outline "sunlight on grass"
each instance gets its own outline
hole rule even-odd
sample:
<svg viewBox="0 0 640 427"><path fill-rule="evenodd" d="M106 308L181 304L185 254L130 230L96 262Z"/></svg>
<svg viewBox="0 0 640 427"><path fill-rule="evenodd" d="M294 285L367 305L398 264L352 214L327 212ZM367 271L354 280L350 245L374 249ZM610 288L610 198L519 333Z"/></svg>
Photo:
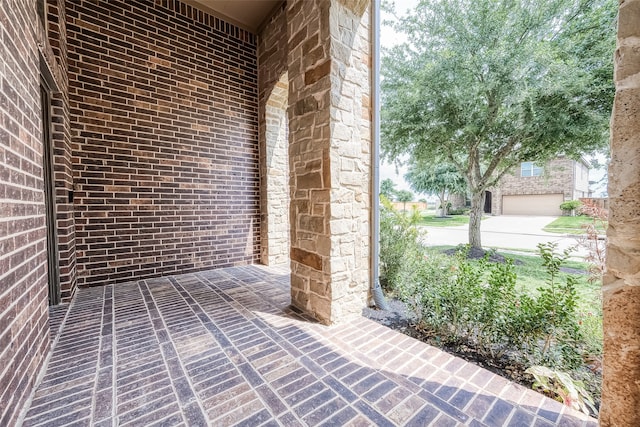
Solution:
<svg viewBox="0 0 640 427"><path fill-rule="evenodd" d="M425 215L421 219L416 225L431 226L438 226L442 227L447 226L457 226L464 225L468 224L469 220L469 215L459 215L443 217L439 217L434 215Z"/></svg>
<svg viewBox="0 0 640 427"><path fill-rule="evenodd" d="M563 216L558 218L544 227L543 230L550 233L569 234L584 234L585 230L584 227L594 223L594 221L591 217L585 216ZM596 220L596 228L600 234L604 234L605 230Z"/></svg>

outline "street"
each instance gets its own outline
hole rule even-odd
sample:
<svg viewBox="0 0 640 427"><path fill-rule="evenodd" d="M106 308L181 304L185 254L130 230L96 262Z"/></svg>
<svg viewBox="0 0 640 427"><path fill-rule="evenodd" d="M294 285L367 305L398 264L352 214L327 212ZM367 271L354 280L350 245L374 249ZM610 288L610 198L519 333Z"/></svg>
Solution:
<svg viewBox="0 0 640 427"><path fill-rule="evenodd" d="M539 243L554 242L558 243L558 251L577 245L576 237L568 237L562 234L544 232L542 228L555 219L555 217L495 216L484 219L481 226L481 236L482 246L486 248L495 248L515 250L522 249L527 251L536 250ZM468 225L461 226L442 227L424 226L419 227L427 231L425 242L428 246L468 244ZM575 250L572 257L583 257L587 255L586 249L580 247Z"/></svg>

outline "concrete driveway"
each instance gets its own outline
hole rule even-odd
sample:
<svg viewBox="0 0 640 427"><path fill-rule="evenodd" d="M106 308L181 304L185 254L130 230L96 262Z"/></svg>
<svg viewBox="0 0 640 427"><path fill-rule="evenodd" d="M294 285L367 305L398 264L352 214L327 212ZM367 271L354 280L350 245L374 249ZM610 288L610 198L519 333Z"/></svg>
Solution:
<svg viewBox="0 0 640 427"><path fill-rule="evenodd" d="M482 221L481 230L482 247L518 250L537 250L538 243L556 242L560 251L578 244L575 237L569 237L565 235L545 232L542 228L557 218L548 216L502 216L491 216ZM428 231L424 242L429 246L468 244L468 225L461 226L441 227L422 226ZM579 247L572 255L583 257L587 254L585 249Z"/></svg>

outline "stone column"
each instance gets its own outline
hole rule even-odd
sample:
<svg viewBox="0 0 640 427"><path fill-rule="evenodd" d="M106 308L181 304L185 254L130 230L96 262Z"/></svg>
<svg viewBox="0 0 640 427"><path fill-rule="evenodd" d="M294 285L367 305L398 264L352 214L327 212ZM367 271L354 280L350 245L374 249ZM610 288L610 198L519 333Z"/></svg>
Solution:
<svg viewBox="0 0 640 427"><path fill-rule="evenodd" d="M640 426L640 0L622 0L620 4L617 48L615 56L615 70L616 92L611 124L611 161L609 171L609 190L610 206L607 253L607 271L603 283L604 337L603 387L600 420L601 426Z"/></svg>
<svg viewBox="0 0 640 427"><path fill-rule="evenodd" d="M297 0L289 2L287 11L289 55L288 60L289 84L289 149L291 182L291 281L292 303L326 323L345 321L359 314L366 301L369 285L370 254L371 122L370 100L371 63L370 2L366 0Z"/></svg>

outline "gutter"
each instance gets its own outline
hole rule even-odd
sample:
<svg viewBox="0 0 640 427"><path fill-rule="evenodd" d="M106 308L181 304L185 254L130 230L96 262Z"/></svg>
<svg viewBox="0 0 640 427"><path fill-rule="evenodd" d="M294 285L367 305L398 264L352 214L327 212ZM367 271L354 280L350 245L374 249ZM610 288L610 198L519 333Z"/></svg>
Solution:
<svg viewBox="0 0 640 427"><path fill-rule="evenodd" d="M371 25L371 32L373 36L372 87L372 119L373 123L372 136L372 160L371 168L372 172L371 189L371 201L372 205L371 214L372 223L371 238L371 289L375 305L382 310L388 310L389 307L386 301L379 282L379 256L380 246L379 242L380 232L379 168L380 160L380 46L380 6L381 0L373 0L372 5L373 9Z"/></svg>

